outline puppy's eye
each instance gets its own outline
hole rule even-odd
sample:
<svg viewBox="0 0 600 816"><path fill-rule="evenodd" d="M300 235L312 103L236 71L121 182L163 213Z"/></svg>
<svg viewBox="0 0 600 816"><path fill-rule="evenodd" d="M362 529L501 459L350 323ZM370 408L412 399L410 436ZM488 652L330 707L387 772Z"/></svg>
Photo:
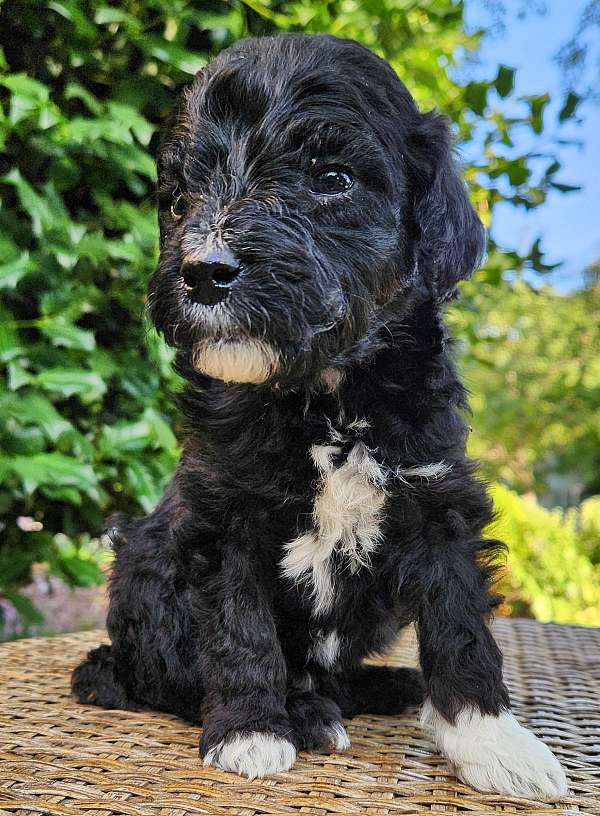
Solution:
<svg viewBox="0 0 600 816"><path fill-rule="evenodd" d="M176 188L172 196L172 201L170 211L172 216L177 219L183 217L187 211L188 207L187 199L186 198L179 188Z"/></svg>
<svg viewBox="0 0 600 816"><path fill-rule="evenodd" d="M346 168L330 166L323 169L311 179L311 188L314 192L327 195L336 195L344 192L350 189L354 183L354 179Z"/></svg>

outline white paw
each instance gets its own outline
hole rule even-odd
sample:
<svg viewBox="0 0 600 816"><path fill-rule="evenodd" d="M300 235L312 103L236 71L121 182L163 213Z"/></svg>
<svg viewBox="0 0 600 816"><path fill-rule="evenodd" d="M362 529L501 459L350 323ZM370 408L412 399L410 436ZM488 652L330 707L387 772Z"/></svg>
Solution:
<svg viewBox="0 0 600 816"><path fill-rule="evenodd" d="M324 739L323 741L329 745L331 749L340 752L347 750L350 746L350 739L342 723L335 722L327 726L323 729Z"/></svg>
<svg viewBox="0 0 600 816"><path fill-rule="evenodd" d="M272 734L258 732L231 734L208 751L205 756L203 762L204 766L213 766L231 772L246 776L251 780L260 777L288 770L293 766L296 758L296 750L292 743Z"/></svg>
<svg viewBox="0 0 600 816"><path fill-rule="evenodd" d="M421 716L421 723L432 731L434 739L439 749L452 763L459 778L478 790L495 792L542 801L556 801L569 795L567 778L561 765L546 745L518 723L514 716L506 710L497 717L482 714L476 709L465 709L458 715L455 726L448 723L429 701L425 701Z"/></svg>

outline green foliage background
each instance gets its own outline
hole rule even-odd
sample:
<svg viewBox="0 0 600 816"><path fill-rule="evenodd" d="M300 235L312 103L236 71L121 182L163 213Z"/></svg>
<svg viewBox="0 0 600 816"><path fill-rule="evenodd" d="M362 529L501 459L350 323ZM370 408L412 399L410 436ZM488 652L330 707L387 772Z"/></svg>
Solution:
<svg viewBox="0 0 600 816"><path fill-rule="evenodd" d="M557 121L548 121L548 93L515 99L513 69L503 64L484 82L461 81L461 66L484 32L466 34L462 3L451 0L330 0L215 2L191 3L181 0L5 0L0 6L0 363L4 377L0 387L0 596L30 622L38 620L36 611L19 590L29 580L31 564L41 562L72 585L101 581L96 538L106 511L146 512L154 506L177 458L176 419L168 395L177 385L169 368L170 354L144 322L144 292L157 255L153 152L159 127L177 92L212 55L241 36L286 30L323 31L358 39L389 60L424 109L437 106L452 119L459 148L477 159L464 163L474 202L487 227L499 202L529 209L541 205L550 190L574 190L559 180L560 162L546 148L526 153L515 148L514 137L525 130L549 143L560 136L561 123L576 114L578 96L566 94ZM453 308L451 320L464 342L460 350L476 407L473 451L484 460L486 477L504 482L496 491L513 548L505 584L512 610L541 617L600 624L598 583L600 524L598 503L567 513L543 510L531 495L547 491L549 474L574 472L588 494L600 491L599 435L600 373L598 369L598 286L568 298L518 282L522 270L547 271L538 239L525 254L490 243L486 266L465 289L462 305ZM507 488L531 494L526 500Z"/></svg>

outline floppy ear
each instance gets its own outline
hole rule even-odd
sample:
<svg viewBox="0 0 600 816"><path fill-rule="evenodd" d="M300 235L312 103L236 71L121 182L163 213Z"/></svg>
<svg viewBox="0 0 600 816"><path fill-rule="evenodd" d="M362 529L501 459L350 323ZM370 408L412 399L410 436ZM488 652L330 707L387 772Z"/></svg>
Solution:
<svg viewBox="0 0 600 816"><path fill-rule="evenodd" d="M453 158L450 131L443 117L433 112L421 115L420 125L412 139L412 157L414 171L415 193L414 217L418 228L419 240L417 261L420 274L426 285L439 300L447 300L455 294L458 280L468 278L482 261L485 248L485 235L483 227L469 200L464 182L459 174Z"/></svg>

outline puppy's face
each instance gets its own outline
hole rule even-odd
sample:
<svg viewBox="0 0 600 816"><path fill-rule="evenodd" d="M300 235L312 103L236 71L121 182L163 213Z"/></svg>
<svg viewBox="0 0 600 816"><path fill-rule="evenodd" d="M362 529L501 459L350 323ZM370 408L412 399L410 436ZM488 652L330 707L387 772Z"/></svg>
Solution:
<svg viewBox="0 0 600 816"><path fill-rule="evenodd" d="M446 127L438 117L419 114L404 86L386 64L357 44L328 37L289 37L243 41L222 54L201 73L180 100L159 155L159 215L162 254L149 288L149 309L156 326L171 344L186 352L196 370L228 382L269 383L313 380L333 387L345 365L366 355L378 336L400 322L418 288L441 298L474 268L482 248L481 230L451 163Z"/></svg>

